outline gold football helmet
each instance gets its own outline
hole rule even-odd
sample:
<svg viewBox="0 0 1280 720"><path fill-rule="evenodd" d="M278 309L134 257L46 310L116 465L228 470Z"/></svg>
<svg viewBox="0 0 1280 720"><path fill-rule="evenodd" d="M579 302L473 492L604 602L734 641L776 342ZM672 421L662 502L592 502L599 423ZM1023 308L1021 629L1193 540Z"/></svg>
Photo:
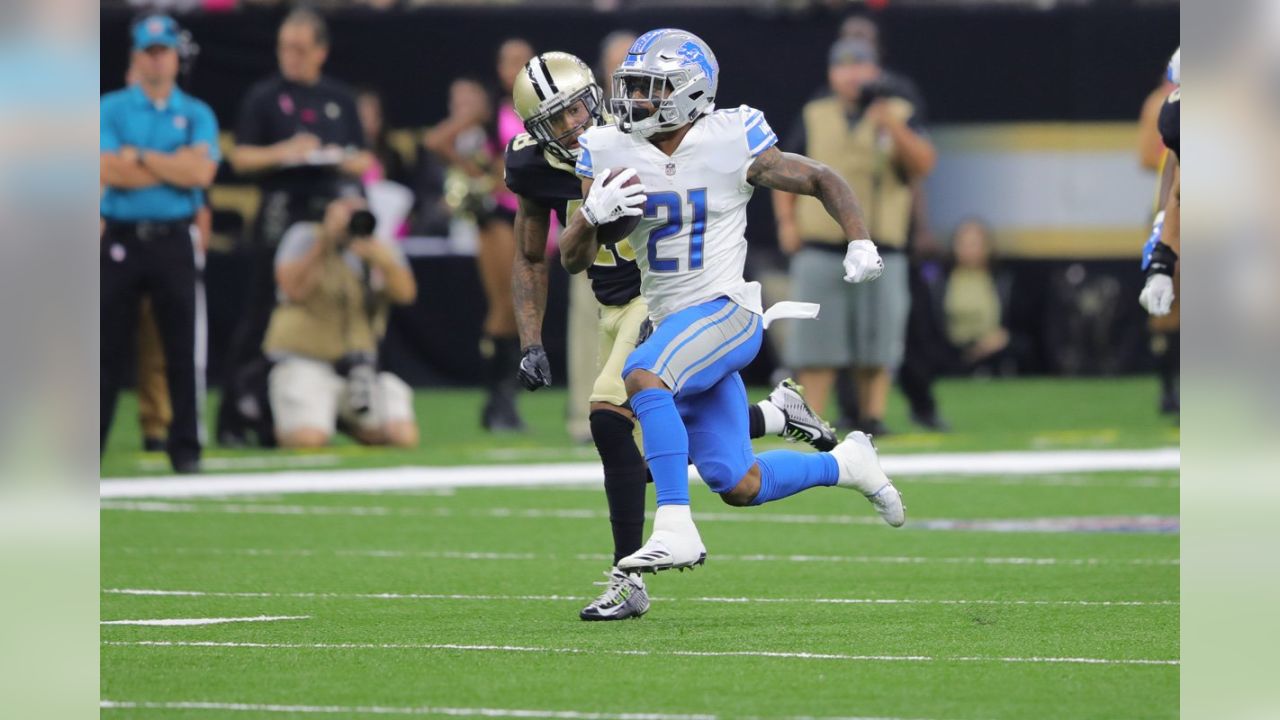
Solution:
<svg viewBox="0 0 1280 720"><path fill-rule="evenodd" d="M523 121L526 130L542 148L561 160L571 163L575 161L580 151L575 142L581 130L603 122L601 113L602 91L597 84L590 68L579 58L565 52L547 52L533 57L517 77L513 90L514 109Z"/></svg>

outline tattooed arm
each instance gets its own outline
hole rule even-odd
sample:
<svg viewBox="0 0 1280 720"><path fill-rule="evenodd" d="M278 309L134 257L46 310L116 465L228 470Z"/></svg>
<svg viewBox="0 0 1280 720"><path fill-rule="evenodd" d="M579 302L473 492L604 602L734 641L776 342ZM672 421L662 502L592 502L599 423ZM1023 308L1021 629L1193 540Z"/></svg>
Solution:
<svg viewBox="0 0 1280 720"><path fill-rule="evenodd" d="M783 152L772 146L755 158L747 172L747 179L752 185L766 187L785 192L816 197L821 201L828 214L840 224L849 240L869 239L869 234L864 223L861 210L850 186L828 166L802 155Z"/></svg>
<svg viewBox="0 0 1280 720"><path fill-rule="evenodd" d="M521 347L525 348L542 344L541 331L546 303L548 283L548 269L546 261L546 247L550 221L550 209L518 195L519 203L514 225L517 245L512 283L515 312Z"/></svg>

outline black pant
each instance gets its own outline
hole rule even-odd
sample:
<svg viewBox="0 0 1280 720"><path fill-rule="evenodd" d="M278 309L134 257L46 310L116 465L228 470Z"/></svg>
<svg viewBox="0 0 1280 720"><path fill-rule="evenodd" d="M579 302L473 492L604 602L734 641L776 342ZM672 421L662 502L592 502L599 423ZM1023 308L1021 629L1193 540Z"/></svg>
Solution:
<svg viewBox="0 0 1280 720"><path fill-rule="evenodd" d="M196 355L204 350L204 323L198 299L200 277L189 219L168 223L108 223L100 243L100 443L104 450L115 410L118 391L127 379L142 295L152 297L154 315L163 346L173 417L168 436L167 451L174 466L198 461L201 452L199 409L202 403L204 358Z"/></svg>

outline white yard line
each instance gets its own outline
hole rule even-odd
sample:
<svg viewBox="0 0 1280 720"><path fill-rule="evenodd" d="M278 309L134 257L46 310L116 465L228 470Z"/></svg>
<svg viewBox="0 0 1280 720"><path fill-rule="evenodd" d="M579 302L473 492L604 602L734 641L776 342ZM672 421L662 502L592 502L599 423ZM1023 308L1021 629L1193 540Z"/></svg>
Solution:
<svg viewBox="0 0 1280 720"><path fill-rule="evenodd" d="M291 505L268 503L175 502L159 500L102 500L100 510L123 512L256 514L293 516L414 517L485 517L489 518L602 520L608 518L608 511L591 509L549 509L498 507L457 511L441 507L348 506L336 505ZM1136 532L1177 534L1180 520L1174 516L1140 516L1067 516L1040 518L930 518L909 521L906 527L915 530L978 532L1033 532L1037 533L1080 532ZM695 512L692 517L699 522L715 522L816 525L856 525L881 526L883 521L871 515L835 515L789 514L741 510L733 512Z"/></svg>
<svg viewBox="0 0 1280 720"><path fill-rule="evenodd" d="M177 618L155 619L120 620L101 621L100 625L155 626L200 626L233 623L258 622L268 622L310 619L311 616L270 616L260 615L249 617L219 618Z"/></svg>
<svg viewBox="0 0 1280 720"><path fill-rule="evenodd" d="M763 598L741 597L698 597L678 598L654 597L664 602L690 602L728 604L766 604L787 603L800 604L899 605L1075 606L1128 607L1154 606L1179 606L1180 600L1091 600L991 599L865 598ZM448 593L392 593L278 592L181 590L142 588L104 588L101 593L112 595L186 597L324 599L357 600L453 600L476 601L582 601L591 599L583 596L563 595L452 594Z"/></svg>
<svg viewBox="0 0 1280 720"><path fill-rule="evenodd" d="M100 481L100 496L106 498L191 497L234 494L367 492L432 488L592 485L602 483L602 470L598 462L448 467L408 467L352 470L288 471L265 474L248 473L223 475L114 479ZM1088 450L920 454L883 456L882 466L890 476L955 475L1027 475L1113 471L1178 470L1181 456L1177 447L1145 450Z"/></svg>
<svg viewBox="0 0 1280 720"><path fill-rule="evenodd" d="M546 553L523 553L472 551L414 551L383 549L314 549L149 547L126 546L122 547L103 547L104 551L135 555L196 555L254 557L343 557L397 559L444 559L510 561L542 561L573 560L597 562L611 561L612 555L604 553L581 553L563 556ZM716 553L715 561L755 562L880 564L901 565L932 564L979 565L1031 567L1120 565L1125 566L1179 566L1181 561L1176 558L1058 558L1034 557L961 557L794 555L761 554L739 555Z"/></svg>
<svg viewBox="0 0 1280 720"><path fill-rule="evenodd" d="M606 655L673 657L749 657L815 660L894 662L944 662L1122 665L1178 666L1179 659L1060 657L942 656L920 655L869 655L758 650L738 651L648 650L620 650L527 646L451 644L373 643L286 643L191 641L103 641L102 645L137 647L177 647L254 649L376 650L405 650Z"/></svg>

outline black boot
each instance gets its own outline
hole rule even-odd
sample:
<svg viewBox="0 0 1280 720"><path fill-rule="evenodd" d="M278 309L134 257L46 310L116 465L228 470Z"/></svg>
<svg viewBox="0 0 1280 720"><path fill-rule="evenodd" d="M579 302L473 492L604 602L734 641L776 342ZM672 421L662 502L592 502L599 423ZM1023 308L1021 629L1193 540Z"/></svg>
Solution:
<svg viewBox="0 0 1280 720"><path fill-rule="evenodd" d="M519 339L515 337L486 337L481 341L481 354L484 365L483 374L488 396L482 412L482 427L491 432L523 432L526 427L516 408L515 396L517 392L516 372L520 361Z"/></svg>

